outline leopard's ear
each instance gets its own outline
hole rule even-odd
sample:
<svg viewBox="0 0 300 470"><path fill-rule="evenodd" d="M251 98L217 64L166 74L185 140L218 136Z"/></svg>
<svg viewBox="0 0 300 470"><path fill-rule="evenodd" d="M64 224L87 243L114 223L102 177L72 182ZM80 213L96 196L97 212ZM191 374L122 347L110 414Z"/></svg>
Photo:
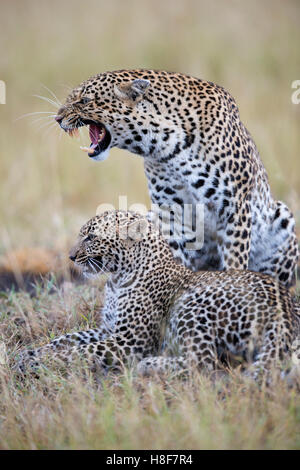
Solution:
<svg viewBox="0 0 300 470"><path fill-rule="evenodd" d="M136 79L132 81L133 82L116 85L114 89L116 96L121 99L129 99L133 101L140 101L144 96L147 89L150 85L150 81L145 79Z"/></svg>

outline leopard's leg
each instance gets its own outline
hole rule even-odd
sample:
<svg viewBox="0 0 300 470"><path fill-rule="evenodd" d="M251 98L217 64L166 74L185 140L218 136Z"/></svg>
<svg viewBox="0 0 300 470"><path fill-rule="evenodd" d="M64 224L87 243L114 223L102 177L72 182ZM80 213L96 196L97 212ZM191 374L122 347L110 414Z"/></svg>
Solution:
<svg viewBox="0 0 300 470"><path fill-rule="evenodd" d="M280 366L285 358L289 355L291 350L292 336L286 329L284 325L279 323L276 319L272 318L272 321L266 325L263 334L261 346L258 354L253 364L245 374L252 377L260 383L264 381L265 383L269 384L271 383L273 374L280 371Z"/></svg>
<svg viewBox="0 0 300 470"><path fill-rule="evenodd" d="M155 356L144 358L137 365L137 374L147 376L152 375L169 374L169 373L177 375L193 372L195 369L207 373L212 372L215 368L217 362L217 358L212 349L206 349L206 357L199 354L190 353L189 355L185 356L184 355L177 357Z"/></svg>
<svg viewBox="0 0 300 470"><path fill-rule="evenodd" d="M23 373L27 370L36 371L44 361L44 359L50 360L51 363L61 363L68 366L80 359L85 360L92 369L104 371L108 369L119 370L123 370L125 364L131 361L137 360L141 360L143 356L143 352L131 339L121 335L114 335L102 340L84 344L78 344L67 349L51 350L44 348L40 348L32 351L28 351L27 355L22 357L17 366L18 371Z"/></svg>
<svg viewBox="0 0 300 470"><path fill-rule="evenodd" d="M251 240L252 217L249 199L248 197L240 205L236 205L235 209L226 218L226 225L224 225L224 221L220 222L218 229L218 237L220 246L221 258L221 270L226 270L231 268L238 269L248 269Z"/></svg>
<svg viewBox="0 0 300 470"><path fill-rule="evenodd" d="M23 350L18 354L17 368L20 372L24 372L26 362L35 363L35 368L37 365L39 360L44 357L51 357L56 352L62 350L66 351L74 347L77 347L81 345L94 343L104 339L112 333L106 326L100 326L99 328L76 332L72 333L68 333L57 338L45 345L35 349Z"/></svg>
<svg viewBox="0 0 300 470"><path fill-rule="evenodd" d="M292 386L298 384L300 387L300 336L298 335L294 340L291 347L291 356L290 367L287 371L285 375L288 384Z"/></svg>
<svg viewBox="0 0 300 470"><path fill-rule="evenodd" d="M138 375L146 376L166 374L169 373L173 374L178 374L186 372L188 364L184 356L175 357L155 356L150 356L139 361L136 368Z"/></svg>
<svg viewBox="0 0 300 470"><path fill-rule="evenodd" d="M293 215L287 206L279 200L275 204L274 211L270 225L263 232L261 228L258 234L254 234L250 255L249 264L249 269L271 275L283 283L286 287L290 287L295 284L296 276L296 269L298 258L298 243L295 231L295 223Z"/></svg>
<svg viewBox="0 0 300 470"><path fill-rule="evenodd" d="M55 339L49 343L49 347L53 350L63 348L63 349L75 346L77 345L88 344L99 341L104 339L112 333L110 329L105 326L100 326L99 328L76 332L63 335Z"/></svg>
<svg viewBox="0 0 300 470"><path fill-rule="evenodd" d="M213 339L213 335L210 336L210 330L204 328L202 332L195 335L191 334L191 332L188 334L179 335L178 339L179 343L180 355L171 357L165 356L153 356L142 359L137 365L137 372L142 375L147 375L171 373L179 374L184 373L191 372L194 370L199 370L205 373L209 373L215 370L218 362L217 350Z"/></svg>

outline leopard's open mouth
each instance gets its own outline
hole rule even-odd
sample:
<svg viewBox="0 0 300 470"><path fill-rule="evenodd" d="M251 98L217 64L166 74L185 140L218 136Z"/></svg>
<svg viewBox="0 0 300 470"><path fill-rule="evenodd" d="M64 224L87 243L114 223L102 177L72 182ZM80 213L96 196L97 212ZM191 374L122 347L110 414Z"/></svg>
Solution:
<svg viewBox="0 0 300 470"><path fill-rule="evenodd" d="M107 151L109 147L111 142L111 135L105 125L101 123L96 123L92 121L83 121L83 125L89 125L89 134L91 142L90 147L80 147L81 150L88 153L88 156L96 160L101 160L106 158L107 154L106 149ZM75 128L67 129L66 130L71 137L78 134L78 127Z"/></svg>
<svg viewBox="0 0 300 470"><path fill-rule="evenodd" d="M103 124L90 123L89 128L89 134L91 141L90 147L80 147L83 151L87 152L89 157L94 158L98 156L108 148L110 144L111 140L111 134Z"/></svg>

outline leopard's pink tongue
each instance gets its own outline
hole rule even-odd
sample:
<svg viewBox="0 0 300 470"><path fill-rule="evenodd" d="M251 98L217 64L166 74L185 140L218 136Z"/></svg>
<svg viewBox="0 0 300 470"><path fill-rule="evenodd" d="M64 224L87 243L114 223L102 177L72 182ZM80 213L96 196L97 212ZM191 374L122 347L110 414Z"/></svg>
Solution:
<svg viewBox="0 0 300 470"><path fill-rule="evenodd" d="M98 145L99 135L99 128L98 126L94 124L90 124L89 129L89 134L91 141L93 145L92 147L96 146Z"/></svg>

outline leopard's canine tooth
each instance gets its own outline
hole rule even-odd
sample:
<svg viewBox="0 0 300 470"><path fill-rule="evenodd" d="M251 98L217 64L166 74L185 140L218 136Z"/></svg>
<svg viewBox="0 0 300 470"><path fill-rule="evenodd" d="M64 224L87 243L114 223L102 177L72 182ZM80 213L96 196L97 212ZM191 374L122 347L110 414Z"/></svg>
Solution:
<svg viewBox="0 0 300 470"><path fill-rule="evenodd" d="M80 148L82 151L87 152L91 154L95 152L95 149L89 147L85 147L81 146Z"/></svg>

